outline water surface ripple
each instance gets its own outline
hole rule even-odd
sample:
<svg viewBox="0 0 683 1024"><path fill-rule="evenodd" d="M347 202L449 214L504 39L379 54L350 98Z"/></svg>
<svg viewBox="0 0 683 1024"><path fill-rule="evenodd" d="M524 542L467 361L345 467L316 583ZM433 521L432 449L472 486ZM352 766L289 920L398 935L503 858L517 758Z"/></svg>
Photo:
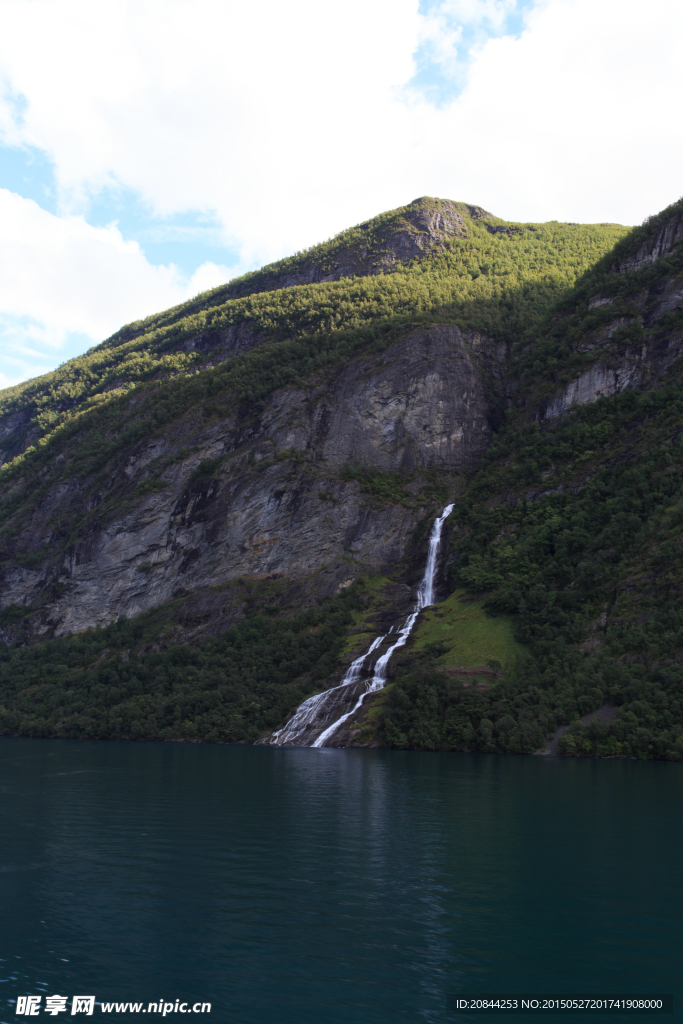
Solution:
<svg viewBox="0 0 683 1024"><path fill-rule="evenodd" d="M214 1005L210 1020L250 1024L359 1024L450 1021L446 993L512 991L668 991L681 996L682 822L683 770L679 764L383 751L9 739L0 739L0 958L0 1020L16 1020L11 1000L24 993L96 994L101 1001L209 1000Z"/></svg>

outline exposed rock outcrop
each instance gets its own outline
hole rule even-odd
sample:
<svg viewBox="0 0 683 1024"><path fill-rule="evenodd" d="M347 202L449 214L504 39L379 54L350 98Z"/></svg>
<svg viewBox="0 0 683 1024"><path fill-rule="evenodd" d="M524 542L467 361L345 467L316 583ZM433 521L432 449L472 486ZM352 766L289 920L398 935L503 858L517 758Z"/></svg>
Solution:
<svg viewBox="0 0 683 1024"><path fill-rule="evenodd" d="M655 262L658 259L672 252L679 242L683 241L683 215L679 212L664 223L656 233L642 244L635 254L615 262L614 268L618 273L630 269L636 269Z"/></svg>
<svg viewBox="0 0 683 1024"><path fill-rule="evenodd" d="M7 461L9 461L22 451L33 439L30 435L29 425L32 417L32 409L23 409L0 417L0 440L4 440L6 445L0 451L0 465Z"/></svg>
<svg viewBox="0 0 683 1024"><path fill-rule="evenodd" d="M551 419L560 416L573 406L590 404L601 397L607 397L620 392L639 383L641 379L640 359L635 358L625 358L621 365L609 366L598 364L592 367L574 381L560 394L555 397L546 408L543 419Z"/></svg>
<svg viewBox="0 0 683 1024"><path fill-rule="evenodd" d="M237 413L213 425L177 425L174 430L137 446L120 460L106 494L94 495L76 480L65 480L47 494L14 541L15 552L46 551L42 565L5 564L1 603L31 606L49 596L35 621L36 632L61 635L148 610L173 597L245 577L303 578L333 564L339 566L329 581L334 590L350 575L344 557L372 569L389 569L402 559L416 522L426 510L418 497L412 505L368 503L354 479L340 479L339 470L348 461L379 470L406 471L407 489L419 494L421 472L434 468L457 471L473 468L492 437L491 417L505 398L505 349L479 334L444 325L416 331L379 353L366 354L314 381L309 388L276 391L256 415L241 419ZM105 500L109 510L92 519L77 541L60 554L58 525ZM141 498L134 488L152 478L156 491Z"/></svg>
<svg viewBox="0 0 683 1024"><path fill-rule="evenodd" d="M605 325L586 334L577 346L579 352L592 353L596 361L560 392L545 402L537 413L538 419L551 419L563 414L573 406L584 405L633 387L638 387L666 373L675 361L683 355L683 331L680 326L657 327L668 314L677 314L683 312L683 273L678 272L662 278L631 298L631 315L616 317ZM652 237L642 244L634 255L615 262L613 270L620 272L630 269L638 269L674 252L683 240L683 214L677 213L666 221ZM597 294L588 299L588 309L592 311L611 306L615 303L616 297ZM619 341L620 330L634 327L640 330L642 341L639 345L625 344Z"/></svg>
<svg viewBox="0 0 683 1024"><path fill-rule="evenodd" d="M328 252L315 252L293 271L276 264L227 286L225 297L237 297L257 291L267 291L299 285L338 280L343 277L377 275L444 248L450 238L468 236L464 217L487 220L491 218L491 214L479 207L430 197L420 197L381 224L371 221L359 225L360 236L345 241L344 235L340 236L339 243Z"/></svg>

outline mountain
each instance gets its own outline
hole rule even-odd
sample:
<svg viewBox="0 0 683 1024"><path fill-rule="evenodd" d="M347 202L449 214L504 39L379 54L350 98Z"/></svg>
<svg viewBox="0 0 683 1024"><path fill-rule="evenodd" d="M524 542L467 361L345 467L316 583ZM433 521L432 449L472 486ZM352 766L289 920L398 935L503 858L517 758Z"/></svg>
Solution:
<svg viewBox="0 0 683 1024"><path fill-rule="evenodd" d="M392 683L349 720L334 742L420 748L532 752L552 741L563 753L682 758L683 740L678 521L683 317L683 203L676 204L635 230L616 225L512 224L465 203L423 197L323 243L123 330L53 373L0 393L0 638L0 731L21 734L252 742L278 726L307 695L338 682L351 661L409 611L424 566L430 522L449 500L456 503L444 533L438 604L422 612L410 640L391 662Z"/></svg>

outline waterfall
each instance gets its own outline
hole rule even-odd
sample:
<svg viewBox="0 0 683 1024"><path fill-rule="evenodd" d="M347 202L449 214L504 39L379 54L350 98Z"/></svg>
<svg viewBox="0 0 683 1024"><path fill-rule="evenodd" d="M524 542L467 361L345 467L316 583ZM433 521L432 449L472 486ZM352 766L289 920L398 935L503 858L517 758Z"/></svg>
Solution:
<svg viewBox="0 0 683 1024"><path fill-rule="evenodd" d="M318 745L299 742L313 729L319 726L319 719L323 717L326 704L332 708L339 703L339 698L345 696L339 691L346 691L355 684L358 684L363 663L370 653L374 651L384 639L384 635L375 639L369 649L352 663L347 671L341 684L311 697L302 703L288 723L272 735L268 743L274 745Z"/></svg>
<svg viewBox="0 0 683 1024"><path fill-rule="evenodd" d="M378 691L386 685L388 666L394 651L405 644L421 610L434 602L434 585L443 524L455 505L450 503L435 521L431 533L426 568L418 590L416 606L400 628L395 641L377 660L371 680L361 680L361 674L364 662L391 633L376 638L366 652L350 665L341 684L313 696L302 703L288 723L264 742L274 745L290 745L322 747L344 722L358 710L367 694ZM334 716L332 723L316 736L322 722Z"/></svg>

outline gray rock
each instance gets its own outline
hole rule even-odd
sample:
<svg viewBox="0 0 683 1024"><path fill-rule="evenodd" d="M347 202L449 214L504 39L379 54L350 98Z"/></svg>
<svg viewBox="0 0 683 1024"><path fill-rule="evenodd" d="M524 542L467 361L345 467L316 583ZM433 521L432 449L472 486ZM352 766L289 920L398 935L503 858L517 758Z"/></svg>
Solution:
<svg viewBox="0 0 683 1024"><path fill-rule="evenodd" d="M304 579L335 564L329 583L330 593L364 568L384 572L400 563L423 507L368 502L356 481L339 479L339 470L348 460L379 470L407 470L412 475L434 468L460 472L475 467L492 436L492 410L505 399L504 348L478 334L446 325L417 330L379 353L362 355L306 388L283 389L270 396L256 417L240 420L237 414L212 425L181 423L121 455L109 488L125 487L120 500L92 519L75 544L58 556L56 524L87 507L98 509L97 499L75 480L63 480L46 494L14 542L19 552L46 549L45 563L35 566L7 565L0 587L2 605L46 603L32 621L37 634L62 635L138 614L172 598L244 578ZM133 488L153 476L164 489L140 497ZM210 474L197 474L201 461L224 459ZM181 458L177 453L190 447L193 453Z"/></svg>
<svg viewBox="0 0 683 1024"><path fill-rule="evenodd" d="M672 252L679 242L683 241L683 214L677 213L666 221L653 237L644 242L634 255L615 262L614 268L618 273L631 269L637 269L650 263L654 263L658 259Z"/></svg>

